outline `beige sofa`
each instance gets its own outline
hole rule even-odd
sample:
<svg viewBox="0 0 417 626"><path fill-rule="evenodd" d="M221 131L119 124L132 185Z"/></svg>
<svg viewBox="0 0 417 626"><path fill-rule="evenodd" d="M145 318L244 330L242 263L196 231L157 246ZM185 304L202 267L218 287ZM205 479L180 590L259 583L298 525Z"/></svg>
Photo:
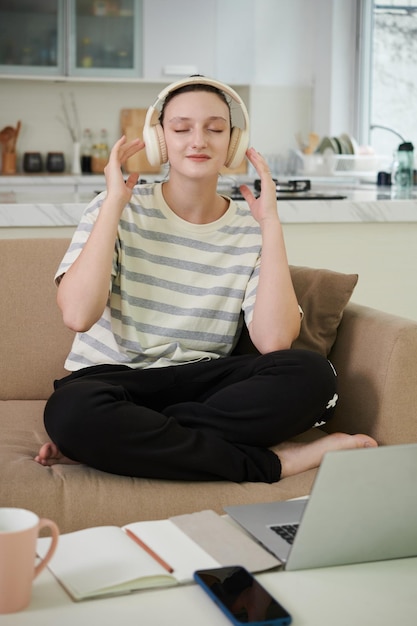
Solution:
<svg viewBox="0 0 417 626"><path fill-rule="evenodd" d="M308 494L316 472L310 471L274 484L238 484L223 482L196 483L121 477L104 473L84 466L57 465L46 469L32 460L38 449L47 438L43 425L43 409L55 378L65 375L63 364L73 336L63 325L55 300L54 272L68 244L65 239L28 239L24 240L0 240L1 293L0 318L1 340L0 382L0 506L17 506L32 509L40 515L55 519L63 532L98 524L123 524L131 521L162 518L177 514L210 508L222 513L223 505L288 498ZM382 444L417 442L417 323L354 304L346 305L356 282L356 277L305 268L292 268L294 285L306 315L298 344L329 353L339 375L339 401L334 419L328 424L327 429L369 433ZM324 435L316 428L302 437L308 439ZM247 338L241 341L241 349L248 349Z"/></svg>

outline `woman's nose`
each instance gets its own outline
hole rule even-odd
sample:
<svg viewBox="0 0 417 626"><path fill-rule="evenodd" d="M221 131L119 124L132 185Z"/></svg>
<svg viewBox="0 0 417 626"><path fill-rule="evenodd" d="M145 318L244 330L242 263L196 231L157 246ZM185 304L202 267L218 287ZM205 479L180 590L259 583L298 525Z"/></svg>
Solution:
<svg viewBox="0 0 417 626"><path fill-rule="evenodd" d="M192 146L198 148L199 148L206 145L206 135L203 128L198 128L198 127L194 129L192 139Z"/></svg>

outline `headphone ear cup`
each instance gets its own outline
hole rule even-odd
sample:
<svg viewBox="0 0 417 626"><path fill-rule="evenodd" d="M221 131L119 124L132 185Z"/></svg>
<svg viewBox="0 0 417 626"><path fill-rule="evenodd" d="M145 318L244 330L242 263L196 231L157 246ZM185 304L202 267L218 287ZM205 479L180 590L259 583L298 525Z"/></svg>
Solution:
<svg viewBox="0 0 417 626"><path fill-rule="evenodd" d="M149 162L153 167L167 162L167 150L163 130L160 124L151 125L145 122L143 129L143 139L145 143L146 156Z"/></svg>
<svg viewBox="0 0 417 626"><path fill-rule="evenodd" d="M164 164L168 161L168 157L165 139L163 130L162 125L158 124L154 127L157 143L158 141L158 147L160 158L160 164Z"/></svg>
<svg viewBox="0 0 417 626"><path fill-rule="evenodd" d="M232 129L226 161L225 166L232 169L238 167L241 163L245 155L247 149L248 143L248 139L247 134L248 133L237 127L233 127Z"/></svg>

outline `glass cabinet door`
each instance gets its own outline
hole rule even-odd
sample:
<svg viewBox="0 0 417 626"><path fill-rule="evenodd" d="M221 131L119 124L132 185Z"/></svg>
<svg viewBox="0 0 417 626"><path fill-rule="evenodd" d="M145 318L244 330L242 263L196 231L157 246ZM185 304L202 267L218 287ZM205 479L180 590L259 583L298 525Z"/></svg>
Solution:
<svg viewBox="0 0 417 626"><path fill-rule="evenodd" d="M0 0L0 73L27 74L25 75L42 74L50 75L62 74L64 70L63 45L63 0Z"/></svg>
<svg viewBox="0 0 417 626"><path fill-rule="evenodd" d="M69 75L93 76L136 77L141 76L141 50L142 46L141 27L141 0L73 0L70 18L70 56Z"/></svg>
<svg viewBox="0 0 417 626"><path fill-rule="evenodd" d="M101 77L141 77L142 25L142 0L0 0L0 74L35 75L62 75Z"/></svg>

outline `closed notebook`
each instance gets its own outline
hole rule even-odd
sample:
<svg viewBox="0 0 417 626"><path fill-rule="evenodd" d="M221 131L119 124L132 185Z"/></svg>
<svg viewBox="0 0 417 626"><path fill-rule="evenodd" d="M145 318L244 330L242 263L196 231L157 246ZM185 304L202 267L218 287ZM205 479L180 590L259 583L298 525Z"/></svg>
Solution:
<svg viewBox="0 0 417 626"><path fill-rule="evenodd" d="M48 566L51 571L73 599L77 601L89 598L122 594L146 588L170 586L192 583L194 570L240 564L253 572L271 569L280 565L277 560L248 536L212 511L202 512L173 517L169 519L132 523L121 528L114 526L92 527L60 536L57 549ZM50 539L41 537L38 541L37 551L40 557L46 553ZM142 547L126 533L127 529L146 546L147 550Z"/></svg>

